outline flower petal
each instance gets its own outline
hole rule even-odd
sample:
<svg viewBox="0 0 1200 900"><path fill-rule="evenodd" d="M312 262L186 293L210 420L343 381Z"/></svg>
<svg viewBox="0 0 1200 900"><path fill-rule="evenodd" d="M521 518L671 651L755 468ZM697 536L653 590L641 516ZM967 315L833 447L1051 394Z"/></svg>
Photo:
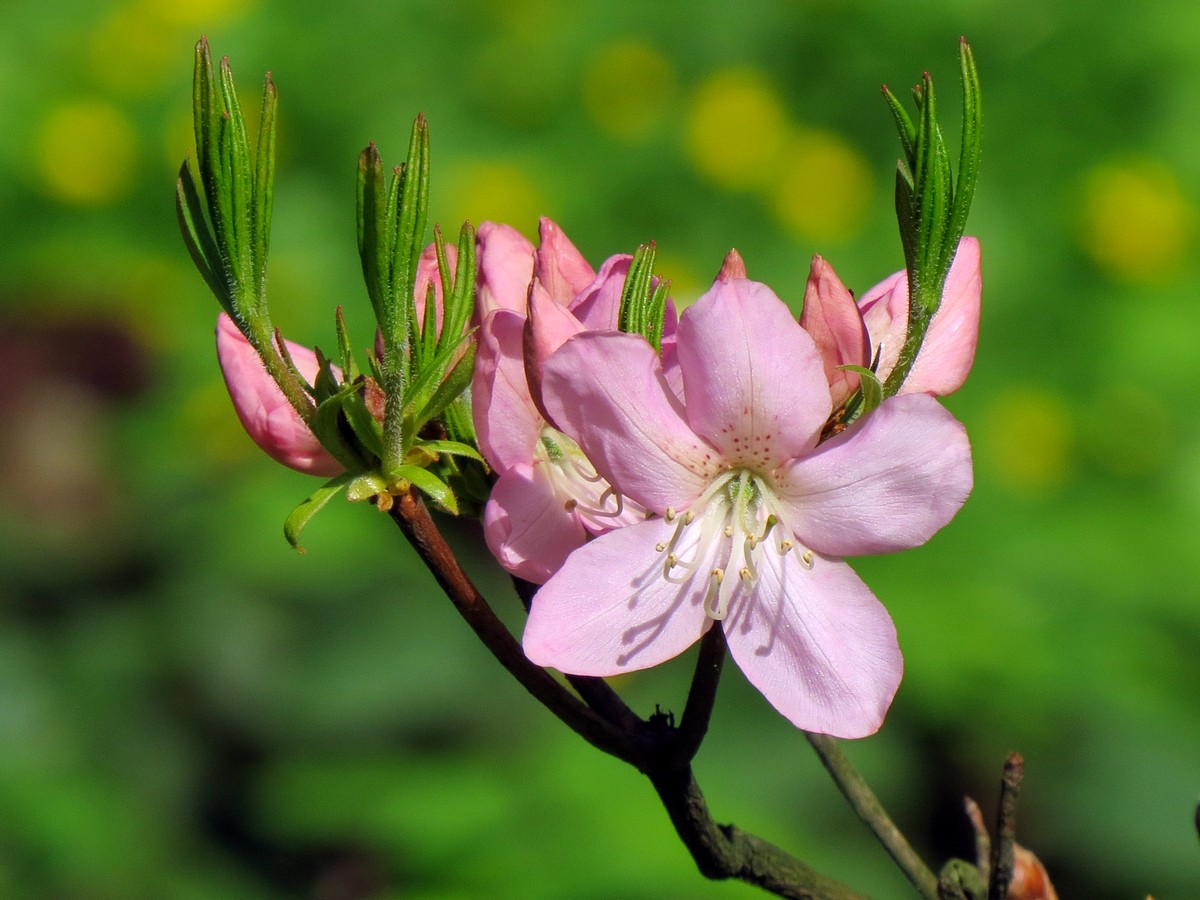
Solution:
<svg viewBox="0 0 1200 900"><path fill-rule="evenodd" d="M476 315L479 321L496 308L502 308L524 313L529 286L533 278L534 248L531 242L511 226L486 221L480 224L476 237L477 250Z"/></svg>
<svg viewBox="0 0 1200 900"><path fill-rule="evenodd" d="M790 463L774 478L786 520L801 542L819 552L839 556L890 552L923 544L953 517L971 491L973 480L970 448L964 427L930 395L918 393L892 397L849 430L821 445L813 454Z"/></svg>
<svg viewBox="0 0 1200 900"><path fill-rule="evenodd" d="M618 328L621 297L632 259L628 254L620 254L611 257L603 263L594 281L575 297L569 305L569 309L590 331L614 331Z"/></svg>
<svg viewBox="0 0 1200 900"><path fill-rule="evenodd" d="M488 548L508 572L535 583L543 583L560 568L571 552L585 543L587 533L576 516L565 508L564 499L558 495L551 480L545 476L541 466L518 465L503 472L493 488L484 512L484 531Z"/></svg>
<svg viewBox="0 0 1200 900"><path fill-rule="evenodd" d="M585 330L584 326L567 308L556 301L540 282L535 281L529 291L528 313L524 328L524 362L529 392L535 405L544 417L549 418L541 403L541 372L546 360L570 337Z"/></svg>
<svg viewBox="0 0 1200 900"><path fill-rule="evenodd" d="M542 401L556 427L574 439L597 470L615 489L651 510L663 514L671 506L683 511L703 492L722 464L720 454L694 433L685 420L680 403L666 382L658 356L641 336L608 332L583 332L569 339L543 366Z"/></svg>
<svg viewBox="0 0 1200 900"><path fill-rule="evenodd" d="M952 393L962 386L972 365L978 338L981 298L981 260L978 239L965 236L960 242L943 291L942 302L930 323L929 329L913 367L901 388L900 393L925 392L940 396ZM879 360L877 371L881 380L886 380L894 367L906 335L908 308L908 281L906 272L901 270L865 293L859 303L873 345L878 348Z"/></svg>
<svg viewBox="0 0 1200 900"><path fill-rule="evenodd" d="M595 271L555 222L545 216L539 220L539 246L536 252L534 271L535 277L555 301L564 306L592 283L596 276Z"/></svg>
<svg viewBox="0 0 1200 900"><path fill-rule="evenodd" d="M479 330L476 365L472 383L472 409L480 448L491 466L501 472L516 465L532 463L542 423L542 419L532 401L526 379L523 354L524 316L510 310L496 309L485 318Z"/></svg>
<svg viewBox="0 0 1200 900"><path fill-rule="evenodd" d="M748 679L778 711L799 728L846 738L860 738L874 733L880 727L901 680L903 661L892 620L883 606L845 562L817 556L811 569L805 568L796 552L785 554L766 553L756 584L747 594L740 584L724 626L731 654Z"/></svg>
<svg viewBox="0 0 1200 900"><path fill-rule="evenodd" d="M811 337L801 328L787 307L766 285L748 280L717 281L701 299L681 315L676 344L687 398L687 419L692 428L724 453L731 462L762 470L770 469L814 446L831 410L829 390L821 357Z"/></svg>
<svg viewBox="0 0 1200 900"><path fill-rule="evenodd" d="M845 365L870 366L870 342L862 316L852 295L826 261L818 255L813 257L806 288L800 324L813 338L822 356L825 373L829 383L834 407L839 406L859 387L860 378L858 374L838 368Z"/></svg>
<svg viewBox="0 0 1200 900"><path fill-rule="evenodd" d="M345 467L325 450L267 372L257 352L226 313L221 313L217 318L216 333L217 353L224 380L240 422L253 441L277 462L304 473L328 477L342 473ZM301 375L311 383L316 377L318 365L315 353L309 348L287 341L288 351Z"/></svg>
<svg viewBox="0 0 1200 900"><path fill-rule="evenodd" d="M701 637L713 623L702 608L711 566L698 567L692 579L681 585L663 579L663 555L655 546L670 540L675 526L657 518L606 533L573 552L559 571L535 595L522 640L527 657L538 665L551 666L570 674L604 676L650 667L676 656Z"/></svg>
<svg viewBox="0 0 1200 900"><path fill-rule="evenodd" d="M902 392L921 391L940 396L952 393L962 386L972 366L978 339L981 301L981 259L978 239L965 236L960 242L944 288L942 302L931 322L925 341L911 371L902 388Z"/></svg>

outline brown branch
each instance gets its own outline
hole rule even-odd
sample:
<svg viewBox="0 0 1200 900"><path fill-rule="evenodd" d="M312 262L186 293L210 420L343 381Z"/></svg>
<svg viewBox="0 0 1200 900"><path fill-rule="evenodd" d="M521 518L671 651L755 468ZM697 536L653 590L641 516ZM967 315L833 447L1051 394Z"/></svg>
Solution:
<svg viewBox="0 0 1200 900"><path fill-rule="evenodd" d="M717 689L726 654L726 643L723 628L714 624L702 639L691 686L672 750L672 762L678 767L686 766L694 759L707 733L715 701Z"/></svg>
<svg viewBox="0 0 1200 900"><path fill-rule="evenodd" d="M529 661L518 643L465 573L420 499L411 491L398 497L389 512L460 614L484 644L525 689L574 731L598 749L630 762L637 752L628 736L577 698L545 670Z"/></svg>
<svg viewBox="0 0 1200 900"><path fill-rule="evenodd" d="M725 651L723 635L718 627L703 641L692 686L679 730L639 719L602 678L569 678L586 703L531 661L465 573L419 497L412 491L399 497L389 512L466 622L495 657L536 699L593 746L630 764L648 776L663 803L676 830L704 876L714 879L734 878L792 900L864 900L860 895L833 879L816 872L776 846L731 825L719 826L714 822L689 764L706 732Z"/></svg>
<svg viewBox="0 0 1200 900"><path fill-rule="evenodd" d="M901 870L925 900L938 900L938 879L915 852L903 834L891 819L866 782L844 755L836 740L828 735L804 732L806 737L816 752L837 786L861 821L866 824Z"/></svg>
<svg viewBox="0 0 1200 900"><path fill-rule="evenodd" d="M735 878L791 900L865 900L861 896L835 880L816 872L776 846L731 825L717 825L712 818L703 795L689 766L650 773L650 779L665 807L678 835L693 857L701 873L713 880Z"/></svg>
<svg viewBox="0 0 1200 900"><path fill-rule="evenodd" d="M992 870L988 896L990 900L1006 900L1015 865L1014 850L1016 823L1016 809L1020 785L1023 775L1023 759L1019 753L1013 752L1007 758L1001 783L1001 791L997 819L997 836L992 848Z"/></svg>

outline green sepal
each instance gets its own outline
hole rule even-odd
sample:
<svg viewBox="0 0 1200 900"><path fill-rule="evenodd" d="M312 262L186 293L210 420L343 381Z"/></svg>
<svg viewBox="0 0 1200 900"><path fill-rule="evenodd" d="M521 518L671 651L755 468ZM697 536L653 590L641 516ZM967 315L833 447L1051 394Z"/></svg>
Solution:
<svg viewBox="0 0 1200 900"><path fill-rule="evenodd" d="M223 175L227 178L228 192L223 192L228 198L230 227L226 232L226 253L236 273L237 281L243 293L242 302L251 304L246 313L251 319L260 312L261 298L256 290L249 290L256 282L252 251L253 198L254 167L244 117L241 111L230 65L226 56L220 63L219 84L225 111L222 118L219 142Z"/></svg>
<svg viewBox="0 0 1200 900"><path fill-rule="evenodd" d="M429 421L440 415L470 386L474 371L476 348L473 343L463 356L444 377L420 411L413 419L416 430ZM451 356L456 350L456 346L447 348ZM463 340L470 339L468 334Z"/></svg>
<svg viewBox="0 0 1200 900"><path fill-rule="evenodd" d="M336 309L335 318L335 326L339 355L339 359L344 381L348 383L357 381L361 374L354 355L341 305L339 304Z"/></svg>
<svg viewBox="0 0 1200 900"><path fill-rule="evenodd" d="M284 524L284 535L291 547L302 553L306 552L299 542L301 532L318 512L350 483L354 476L349 473L343 473L328 481L310 495L289 514Z"/></svg>
<svg viewBox="0 0 1200 900"><path fill-rule="evenodd" d="M236 320L239 316L234 306L229 285L225 279L221 256L211 229L204 217L203 202L189 161L185 158L181 166L176 186L176 211L183 239L194 263L224 311Z"/></svg>
<svg viewBox="0 0 1200 900"><path fill-rule="evenodd" d="M373 471L360 474L350 482L347 493L348 501L359 502L388 492L388 486L386 480L377 472Z"/></svg>
<svg viewBox="0 0 1200 900"><path fill-rule="evenodd" d="M669 283L659 279L656 284L653 269L656 253L654 241L640 246L634 253L622 292L618 317L618 329L623 332L642 335L650 342L656 352L660 352L665 305L669 289Z"/></svg>
<svg viewBox="0 0 1200 900"><path fill-rule="evenodd" d="M883 386L876 373L872 369L861 366L848 364L837 367L840 369L858 374L860 378L860 386L861 398L854 412L854 418L863 416L877 408L883 401Z"/></svg>
<svg viewBox="0 0 1200 900"><path fill-rule="evenodd" d="M252 259L256 289L260 298L265 298L267 263L273 207L273 194L276 155L275 150L278 94L269 71L265 76L252 193Z"/></svg>
<svg viewBox="0 0 1200 900"><path fill-rule="evenodd" d="M324 399L318 404L308 424L314 435L325 449L350 471L360 471L365 463L356 449L347 442L342 432L339 418L345 397L358 389L355 385L345 385L339 391Z"/></svg>
<svg viewBox="0 0 1200 900"><path fill-rule="evenodd" d="M427 469L419 466L407 464L402 464L396 468L395 476L397 480L407 481L452 515L459 515L459 510L457 500L453 491L447 484Z"/></svg>
<svg viewBox="0 0 1200 900"><path fill-rule="evenodd" d="M478 450L462 442L451 440L422 440L417 443L416 447L435 454L446 454L468 458L481 463L486 463Z"/></svg>

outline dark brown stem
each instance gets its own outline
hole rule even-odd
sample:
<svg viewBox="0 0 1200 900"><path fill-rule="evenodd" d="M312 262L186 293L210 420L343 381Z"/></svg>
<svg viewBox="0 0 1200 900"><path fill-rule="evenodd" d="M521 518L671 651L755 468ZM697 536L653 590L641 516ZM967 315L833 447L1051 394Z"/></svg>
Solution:
<svg viewBox="0 0 1200 900"><path fill-rule="evenodd" d="M811 869L781 849L731 825L719 826L714 822L689 764L706 732L726 646L719 628L702 642L697 669L679 730L639 719L603 680L595 678L570 678L586 703L531 661L458 564L456 557L415 492L399 496L389 512L466 622L495 657L536 699L595 747L633 765L648 776L659 795L676 830L704 876L715 879L736 878L785 898L797 900L864 900L840 883Z"/></svg>
<svg viewBox="0 0 1200 900"><path fill-rule="evenodd" d="M697 753L707 733L726 652L726 643L723 629L718 625L713 625L702 639L693 678L673 749L672 755L674 763L681 767L689 764Z"/></svg>
<svg viewBox="0 0 1200 900"><path fill-rule="evenodd" d="M623 760L632 761L636 752L629 737L578 699L546 671L528 660L520 645L500 620L460 566L454 554L418 497L411 491L398 497L390 513L463 618L484 644L525 689L573 730L594 746Z"/></svg>
<svg viewBox="0 0 1200 900"><path fill-rule="evenodd" d="M992 847L992 874L988 896L989 900L1006 900L1014 869L1014 848L1016 825L1016 810L1020 785L1023 775L1023 759L1019 753L1012 752L1006 760L1002 781L997 820L997 835Z"/></svg>
<svg viewBox="0 0 1200 900"><path fill-rule="evenodd" d="M861 821L866 824L921 896L927 900L938 900L938 879L920 858L886 812L866 782L845 756L836 740L828 735L805 732L806 737L818 755L837 786Z"/></svg>
<svg viewBox="0 0 1200 900"><path fill-rule="evenodd" d="M838 882L813 870L779 848L731 825L717 825L711 817L704 797L689 766L650 773L650 778L680 838L693 857L701 873L713 880L734 878L759 887L778 896L798 900L865 900L861 896Z"/></svg>
<svg viewBox="0 0 1200 900"><path fill-rule="evenodd" d="M641 734L644 730L646 723L634 713L615 691L603 679L585 676L565 675L566 679L586 703L598 714L625 732L631 734ZM512 580L518 596L527 612L538 589L539 585L514 576Z"/></svg>

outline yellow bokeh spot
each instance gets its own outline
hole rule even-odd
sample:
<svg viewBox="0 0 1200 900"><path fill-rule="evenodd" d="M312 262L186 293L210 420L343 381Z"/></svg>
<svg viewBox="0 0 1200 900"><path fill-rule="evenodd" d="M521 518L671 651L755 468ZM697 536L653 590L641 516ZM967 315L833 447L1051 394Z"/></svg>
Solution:
<svg viewBox="0 0 1200 900"><path fill-rule="evenodd" d="M1086 179L1082 210L1082 239L1084 247L1100 267L1110 276L1123 281L1151 281L1171 274L1184 259L1196 225L1196 210L1183 195L1177 180L1167 167L1155 161L1101 165L1092 170Z"/></svg>
<svg viewBox="0 0 1200 900"><path fill-rule="evenodd" d="M46 190L60 201L80 205L102 205L123 198L132 186L137 154L137 142L133 128L127 117L115 107L102 101L78 101L51 110L35 134L34 158Z"/></svg>
<svg viewBox="0 0 1200 900"><path fill-rule="evenodd" d="M506 222L526 233L536 230L538 218L546 209L536 187L527 173L516 165L495 161L481 161L447 168L447 185L446 192L448 215L443 224L448 241L456 239L458 226L465 220L477 226L483 220Z"/></svg>
<svg viewBox="0 0 1200 900"><path fill-rule="evenodd" d="M632 139L652 131L664 118L672 103L677 87L675 73L669 61L651 45L633 40L604 46L590 61L584 75L583 91L585 107L591 117L602 130L618 138Z"/></svg>
<svg viewBox="0 0 1200 900"><path fill-rule="evenodd" d="M686 148L690 162L700 174L721 187L731 190L747 190L771 183L777 170L777 161L789 129L787 115L778 91L763 72L752 69L730 69L712 75L698 90L688 110L686 129Z"/></svg>
<svg viewBox="0 0 1200 900"><path fill-rule="evenodd" d="M1074 431L1070 410L1062 397L1054 392L1031 387L1012 390L996 399L988 410L975 439L978 458L993 479L1014 490L1033 493L1057 490L1069 475Z"/></svg>
<svg viewBox="0 0 1200 900"><path fill-rule="evenodd" d="M776 178L772 179L767 200L777 221L797 237L814 242L849 238L860 230L869 211L873 192L873 181L869 164L862 154L836 133L802 128L791 138L779 158Z"/></svg>

